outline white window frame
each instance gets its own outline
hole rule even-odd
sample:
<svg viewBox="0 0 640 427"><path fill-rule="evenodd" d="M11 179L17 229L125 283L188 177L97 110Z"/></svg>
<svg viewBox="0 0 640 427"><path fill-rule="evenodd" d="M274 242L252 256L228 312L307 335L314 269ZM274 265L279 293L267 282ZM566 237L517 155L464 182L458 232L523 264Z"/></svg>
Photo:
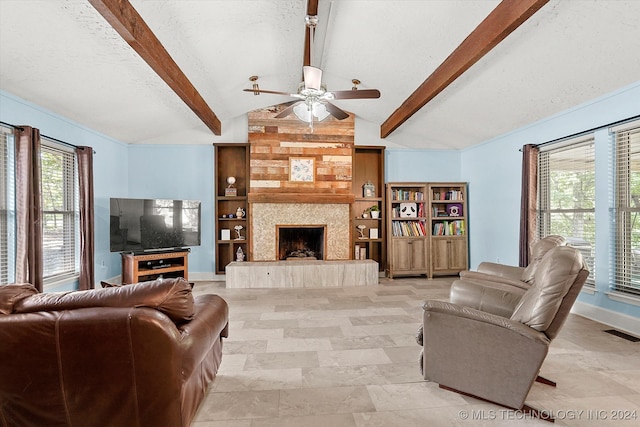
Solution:
<svg viewBox="0 0 640 427"><path fill-rule="evenodd" d="M595 224L595 138L593 133L583 135L546 145L540 148L538 163L538 190L537 213L537 237L542 238L551 234L559 234L568 239L572 239L573 243L569 240L568 244L574 246L580 250L590 271L589 276L584 286L586 291L595 290L595 225L592 233L584 233L584 228L580 236L567 236L566 233L558 232L553 225L553 215L580 215L585 217L592 216L591 224ZM584 158L567 158L566 161L575 162L577 167L585 167L581 170L588 171L590 162L594 179L592 193L593 193L592 208L584 207L551 207L552 192L554 188L551 178L552 167L550 165L551 156L559 157L575 149L584 150ZM586 224L589 220L584 220L582 224Z"/></svg>
<svg viewBox="0 0 640 427"><path fill-rule="evenodd" d="M62 188L63 196L60 205L53 207L45 205L46 189L45 176L41 175L42 192L43 244L43 283L45 291L48 287L53 287L61 283L79 278L80 253L79 248L79 201L77 157L73 149L42 136L41 156L48 154L60 156L64 159L62 165ZM49 218L62 216L62 235L56 235L56 230L47 228ZM52 256L57 250L63 261L55 269L50 263ZM59 243L61 238L62 245L57 249L49 246L54 242ZM45 166L43 164L42 169L43 175Z"/></svg>
<svg viewBox="0 0 640 427"><path fill-rule="evenodd" d="M614 198L614 209L615 221L612 228L612 270L610 289L624 299L631 299L640 300L640 199L640 192L636 189L640 179L640 167L637 163L640 159L640 119L608 129L613 141L615 163Z"/></svg>
<svg viewBox="0 0 640 427"><path fill-rule="evenodd" d="M13 129L0 124L0 284L5 283L11 283L15 282L15 264L16 238L15 234L16 228L15 185L15 146Z"/></svg>

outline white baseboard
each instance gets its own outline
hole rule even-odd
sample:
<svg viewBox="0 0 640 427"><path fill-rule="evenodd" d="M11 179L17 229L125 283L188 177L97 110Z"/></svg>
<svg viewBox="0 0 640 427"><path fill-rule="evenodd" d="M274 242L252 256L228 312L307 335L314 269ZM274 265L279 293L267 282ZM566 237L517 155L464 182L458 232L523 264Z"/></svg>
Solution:
<svg viewBox="0 0 640 427"><path fill-rule="evenodd" d="M635 317L620 313L600 307L578 301L576 301L573 306L571 312L604 324L621 331L635 336L640 337L640 323L637 317Z"/></svg>

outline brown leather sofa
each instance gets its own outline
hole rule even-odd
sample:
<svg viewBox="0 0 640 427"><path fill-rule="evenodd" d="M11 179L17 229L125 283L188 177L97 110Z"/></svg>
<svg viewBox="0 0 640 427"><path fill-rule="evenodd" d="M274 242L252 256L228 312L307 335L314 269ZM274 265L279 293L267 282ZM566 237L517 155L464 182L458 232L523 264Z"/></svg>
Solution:
<svg viewBox="0 0 640 427"><path fill-rule="evenodd" d="M190 425L208 385L215 377L222 359L222 338L228 334L228 305L218 295L202 295L194 298L190 284L182 277L94 290L57 293L37 293L33 285L21 284L0 286L0 426L92 426L185 427Z"/></svg>

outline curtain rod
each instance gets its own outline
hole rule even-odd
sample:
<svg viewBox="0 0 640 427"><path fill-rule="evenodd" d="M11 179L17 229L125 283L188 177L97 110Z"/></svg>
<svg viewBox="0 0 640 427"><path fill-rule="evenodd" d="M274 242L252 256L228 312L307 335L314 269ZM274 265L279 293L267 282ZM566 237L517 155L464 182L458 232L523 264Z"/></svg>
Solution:
<svg viewBox="0 0 640 427"><path fill-rule="evenodd" d="M43 138L45 138L51 140L69 147L76 148L78 148L78 146L58 139L53 137L52 137L42 134L39 135ZM10 124L0 120L0 124L10 127L15 129L24 130L22 127ZM96 153L95 149L93 149L93 153L95 154Z"/></svg>
<svg viewBox="0 0 640 427"><path fill-rule="evenodd" d="M600 129L617 125L632 121L640 118L640 114L632 117L617 121L604 125L598 126L585 131L583 131L549 141L544 142L539 144L535 144L536 147L539 147L554 143L561 141L570 139L578 137L595 131ZM522 149L519 150L522 151Z"/></svg>

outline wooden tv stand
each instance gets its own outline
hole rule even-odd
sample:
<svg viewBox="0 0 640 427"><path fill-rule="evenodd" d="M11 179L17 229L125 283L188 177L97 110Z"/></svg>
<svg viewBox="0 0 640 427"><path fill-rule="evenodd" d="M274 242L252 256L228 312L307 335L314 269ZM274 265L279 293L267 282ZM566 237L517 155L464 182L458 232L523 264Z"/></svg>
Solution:
<svg viewBox="0 0 640 427"><path fill-rule="evenodd" d="M136 253L122 253L122 284L130 284L147 281L154 280L160 277L182 277L188 281L188 258L189 250L168 252L135 254Z"/></svg>

